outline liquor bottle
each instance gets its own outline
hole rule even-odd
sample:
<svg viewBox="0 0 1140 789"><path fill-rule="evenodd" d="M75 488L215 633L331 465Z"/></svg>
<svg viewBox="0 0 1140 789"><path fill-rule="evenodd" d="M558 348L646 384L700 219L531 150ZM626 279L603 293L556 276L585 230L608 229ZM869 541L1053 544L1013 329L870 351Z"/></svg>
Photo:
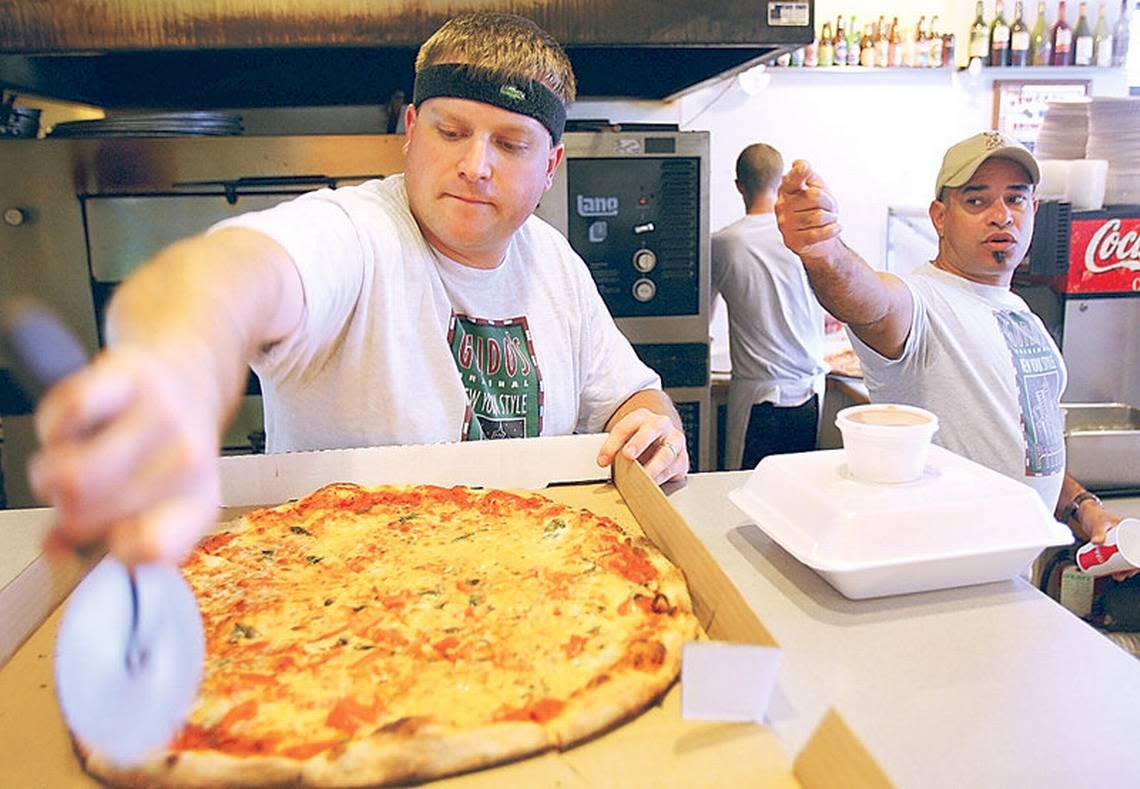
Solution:
<svg viewBox="0 0 1140 789"><path fill-rule="evenodd" d="M1129 23L1129 0L1121 0L1121 5L1119 15L1114 25L1113 32L1112 55L1112 67L1123 67L1127 60L1130 40Z"/></svg>
<svg viewBox="0 0 1140 789"><path fill-rule="evenodd" d="M890 65L889 55L890 33L883 16L880 16L879 20L875 33L875 42L874 46L875 52L875 65L878 67L886 67Z"/></svg>
<svg viewBox="0 0 1140 789"><path fill-rule="evenodd" d="M903 63L903 41L898 22L898 18L896 15L891 24L888 45L888 63L890 67L901 67Z"/></svg>
<svg viewBox="0 0 1140 789"><path fill-rule="evenodd" d="M1053 25L1050 38L1052 51L1050 64L1054 66L1067 66L1072 64L1072 31L1065 18L1066 14L1066 0L1059 0L1058 9L1058 19Z"/></svg>
<svg viewBox="0 0 1140 789"><path fill-rule="evenodd" d="M990 27L990 56L988 65L995 67L1008 66L1011 30L1004 17L1003 0L996 0L995 15Z"/></svg>
<svg viewBox="0 0 1140 789"><path fill-rule="evenodd" d="M805 46L803 66L809 68L818 66L818 40L814 40Z"/></svg>
<svg viewBox="0 0 1140 789"><path fill-rule="evenodd" d="M922 14L917 24L913 41L913 60L910 65L921 68L929 67L930 63L929 61L930 55L930 37L926 27L926 17Z"/></svg>
<svg viewBox="0 0 1140 789"><path fill-rule="evenodd" d="M1023 13L1023 2L1018 1L1015 5L1015 19L1010 30L1010 66L1021 67L1028 65L1028 55L1030 44L1030 36L1028 27L1024 24Z"/></svg>
<svg viewBox="0 0 1140 789"><path fill-rule="evenodd" d="M1045 4L1043 0L1038 3L1036 22L1031 33L1029 66L1045 66L1050 64L1051 58L1051 39L1047 31L1048 25L1046 17Z"/></svg>
<svg viewBox="0 0 1140 789"><path fill-rule="evenodd" d="M860 64L864 67L871 67L875 66L875 52L873 31L873 25L869 22L865 27L860 49L861 53L861 57Z"/></svg>
<svg viewBox="0 0 1140 789"><path fill-rule="evenodd" d="M835 35L833 39L834 61L834 65L839 66L843 66L847 64L847 36L844 24L843 16L839 15L837 19Z"/></svg>
<svg viewBox="0 0 1140 789"><path fill-rule="evenodd" d="M989 52L989 28L984 19L984 10L982 0L978 0L976 4L976 18L971 28L968 55L970 62L975 58L981 59L983 66L987 63Z"/></svg>
<svg viewBox="0 0 1140 789"><path fill-rule="evenodd" d="M1087 20L1087 2L1080 2L1079 7L1078 22L1074 31L1074 48L1073 64L1080 66L1088 66L1093 63L1094 49L1094 40L1092 31Z"/></svg>
<svg viewBox="0 0 1140 789"><path fill-rule="evenodd" d="M941 54L943 67L952 69L956 68L956 35L950 31L942 34L942 41Z"/></svg>
<svg viewBox="0 0 1140 789"><path fill-rule="evenodd" d="M800 47L792 51L790 61L790 67L803 67L805 58L805 47Z"/></svg>
<svg viewBox="0 0 1140 789"><path fill-rule="evenodd" d="M825 22L817 44L817 65L820 67L832 67L834 64L834 39L830 22Z"/></svg>
<svg viewBox="0 0 1140 789"><path fill-rule="evenodd" d="M943 39L941 35L938 31L938 16L934 15L931 19L929 30L929 56L928 65L933 68L937 68L942 67L944 55L943 46Z"/></svg>
<svg viewBox="0 0 1140 789"><path fill-rule="evenodd" d="M1108 67L1112 65L1113 45L1112 37L1107 28L1105 2L1102 1L1099 6L1097 22L1093 32L1094 42L1094 54L1093 61L1097 67Z"/></svg>
<svg viewBox="0 0 1140 789"><path fill-rule="evenodd" d="M850 66L856 66L860 65L861 59L861 37L857 22L856 16L852 15L850 19L850 26L848 34L846 63Z"/></svg>

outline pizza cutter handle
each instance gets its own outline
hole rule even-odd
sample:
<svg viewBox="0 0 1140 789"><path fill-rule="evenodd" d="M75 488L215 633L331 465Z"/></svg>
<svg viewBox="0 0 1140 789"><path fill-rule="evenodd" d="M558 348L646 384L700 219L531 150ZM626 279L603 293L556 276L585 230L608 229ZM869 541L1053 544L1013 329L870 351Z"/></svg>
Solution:
<svg viewBox="0 0 1140 789"><path fill-rule="evenodd" d="M0 304L0 337L16 382L29 400L34 404L56 383L85 366L88 360L85 350L73 333L51 309L36 300L26 297L17 297Z"/></svg>
<svg viewBox="0 0 1140 789"><path fill-rule="evenodd" d="M58 382L85 366L89 360L85 349L73 333L53 310L32 297L15 297L0 304L0 344L5 352L15 381L28 400L34 405ZM105 548L100 541L93 544L75 546L75 552L84 558L101 552Z"/></svg>
<svg viewBox="0 0 1140 789"><path fill-rule="evenodd" d="M0 303L0 344L6 355L15 381L28 400L34 405L59 381L86 365L88 357L81 343L53 310L32 297L15 297ZM86 557L99 552L103 547L99 544L75 547L76 553Z"/></svg>
<svg viewBox="0 0 1140 789"><path fill-rule="evenodd" d="M29 297L17 297L0 304L0 337L15 379L27 398L34 404L54 385L87 364L88 357L81 343L55 312L45 305ZM132 618L125 659L129 671L137 669L147 656L138 639L138 590L133 568L128 568L130 587ZM76 552L86 557L100 551L105 546L97 544L76 546Z"/></svg>

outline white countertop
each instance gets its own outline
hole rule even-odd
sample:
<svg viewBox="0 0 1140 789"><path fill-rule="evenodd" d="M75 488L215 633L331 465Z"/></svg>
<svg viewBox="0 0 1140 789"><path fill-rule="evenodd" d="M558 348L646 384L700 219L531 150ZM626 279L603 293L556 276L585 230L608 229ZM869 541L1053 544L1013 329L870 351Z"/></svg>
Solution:
<svg viewBox="0 0 1140 789"><path fill-rule="evenodd" d="M1134 752L1140 741L1140 662L1020 578L994 584L862 601L849 600L779 547L727 500L727 492L742 483L748 472L695 475L669 493L670 500L692 526L783 648L784 656L769 721L790 751L798 751L830 705L839 710L889 775L900 787L1140 787L1140 766L1122 755ZM1140 513L1140 498L1109 502L1118 514Z"/></svg>
<svg viewBox="0 0 1140 789"><path fill-rule="evenodd" d="M899 787L1140 787L1140 769L1129 756L1140 742L1140 662L1021 579L972 587L863 601L850 601L775 544L727 500L727 492L742 483L748 472L692 475L685 483L666 487L672 504L680 511L783 648L784 655L769 721L790 752L799 752L829 706L837 708ZM0 565L0 591L16 580L35 580L25 588L35 594L6 595L8 604L39 619L60 602L85 568L71 567L64 573L38 556L39 541L50 525L50 510L22 510L0 514L7 553ZM1108 500L1109 508L1120 515L1140 516L1140 498ZM9 653L26 634L4 629Z"/></svg>

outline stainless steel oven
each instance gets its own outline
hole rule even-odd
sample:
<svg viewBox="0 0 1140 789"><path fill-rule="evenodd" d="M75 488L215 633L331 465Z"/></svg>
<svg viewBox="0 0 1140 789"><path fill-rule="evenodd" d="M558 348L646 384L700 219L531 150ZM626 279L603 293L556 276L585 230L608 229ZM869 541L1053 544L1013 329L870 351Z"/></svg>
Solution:
<svg viewBox="0 0 1140 789"><path fill-rule="evenodd" d="M633 125L565 134L567 159L537 213L563 232L588 265L601 294L617 324L645 363L656 370L681 414L694 470L711 470L710 340L708 319L709 273L709 134Z"/></svg>
<svg viewBox="0 0 1140 789"><path fill-rule="evenodd" d="M110 137L90 139L13 140L0 142L0 295L32 293L59 310L92 353L101 346L102 311L114 287L131 271L168 243L200 231L225 217L265 207L320 186L353 182L402 170L402 137L383 135L324 135L316 136L154 138ZM31 416L22 415L18 393L5 373L6 361L0 357L0 412L3 416L2 470L8 506L32 505L23 467L35 444ZM251 376L247 393L222 441L224 452L254 450L263 422L255 376Z"/></svg>

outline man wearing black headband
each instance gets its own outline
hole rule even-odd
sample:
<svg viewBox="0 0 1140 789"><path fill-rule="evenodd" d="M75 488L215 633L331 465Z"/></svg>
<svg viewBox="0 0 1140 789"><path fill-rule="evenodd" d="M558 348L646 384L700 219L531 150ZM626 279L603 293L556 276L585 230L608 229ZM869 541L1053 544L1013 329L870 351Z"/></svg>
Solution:
<svg viewBox="0 0 1140 789"><path fill-rule="evenodd" d="M683 477L690 463L679 418L655 374L641 363L610 318L585 265L559 233L532 214L564 156L561 134L576 87L569 62L557 43L530 21L511 15L478 13L455 17L424 43L417 59L414 96L406 111L405 173L382 180L307 194L266 211L243 215L165 250L118 289L108 314L109 351L47 395L36 416L44 447L29 469L34 491L58 509L57 540L75 543L105 534L121 558L174 560L188 550L216 513L219 497L215 460L219 428L232 413L250 364L261 377L269 451L281 451L608 431L598 462L606 466L619 451L640 459L658 482Z"/></svg>

